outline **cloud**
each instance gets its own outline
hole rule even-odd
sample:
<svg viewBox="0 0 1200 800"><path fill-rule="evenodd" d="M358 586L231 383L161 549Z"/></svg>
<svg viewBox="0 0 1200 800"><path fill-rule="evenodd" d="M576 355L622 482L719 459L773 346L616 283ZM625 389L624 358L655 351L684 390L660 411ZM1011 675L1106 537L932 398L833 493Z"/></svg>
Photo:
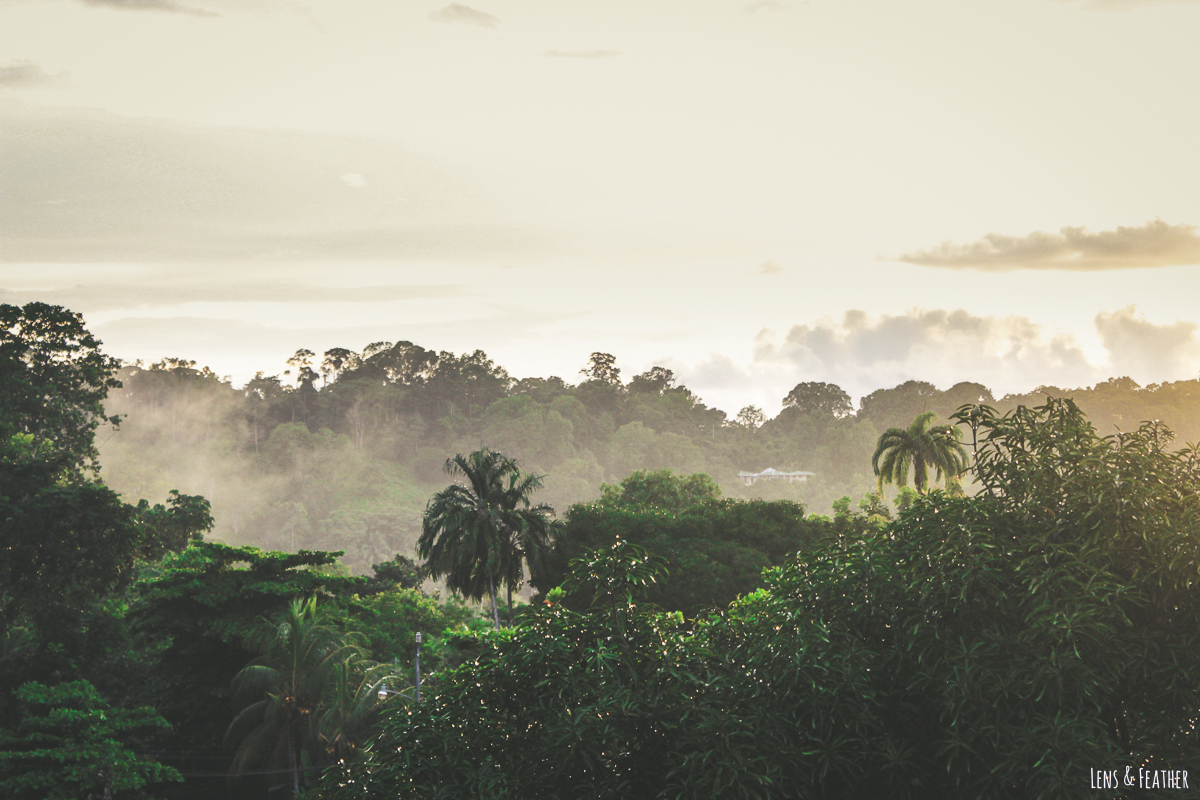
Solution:
<svg viewBox="0 0 1200 800"><path fill-rule="evenodd" d="M1128 376L1143 383L1159 382L1182 377L1194 377L1196 365L1200 359L1200 343L1195 336L1197 324L1181 321L1159 325L1150 322L1137 312L1135 306L1128 306L1115 312L1098 314L1095 319L1096 328L1109 355L1109 363L1113 376Z"/></svg>
<svg viewBox="0 0 1200 800"><path fill-rule="evenodd" d="M759 11L777 12L788 9L788 6L774 0L759 0L745 6L744 11L748 14L753 14Z"/></svg>
<svg viewBox="0 0 1200 800"><path fill-rule="evenodd" d="M1200 3L1200 0L1086 0L1080 5L1084 8L1101 11L1123 11L1140 7L1156 5L1177 4L1192 5ZM1076 2L1078 0L1055 0L1063 4Z"/></svg>
<svg viewBox="0 0 1200 800"><path fill-rule="evenodd" d="M1003 271L1019 269L1090 271L1200 264L1200 237L1195 226L1186 224L1170 225L1158 219L1139 227L1118 226L1116 230L1090 233L1081 227L1065 227L1057 234L1038 231L1021 238L994 233L988 234L980 241L965 246L947 242L933 249L898 256L898 260L916 265L986 271Z"/></svg>
<svg viewBox="0 0 1200 800"><path fill-rule="evenodd" d="M686 383L690 388L703 387L720 387L727 388L744 387L747 374L743 365L736 362L728 356L720 353L712 353L707 360L690 368L670 358L659 359L663 362L670 362L675 371L686 375Z"/></svg>
<svg viewBox="0 0 1200 800"><path fill-rule="evenodd" d="M58 82L60 76L52 76L44 72L39 66L27 61L15 61L8 66L0 67L0 88L19 89L33 88L52 85Z"/></svg>
<svg viewBox="0 0 1200 800"><path fill-rule="evenodd" d="M500 200L471 176L407 150L395 142L355 137L212 127L157 120L127 118L95 110L42 107L10 101L0 131L0 152L4 153L4 191L0 193L1 262L208 261L234 259L419 258L486 254L491 261L520 261L543 249L558 233L539 234L508 221ZM347 191L347 175L372 176L363 188Z"/></svg>
<svg viewBox="0 0 1200 800"><path fill-rule="evenodd" d="M428 19L434 22L449 24L457 23L475 25L487 28L496 28L500 23L500 19L494 16L461 4L452 2L447 6L432 12L428 15Z"/></svg>
<svg viewBox="0 0 1200 800"><path fill-rule="evenodd" d="M181 2L174 0L76 0L82 4L95 7L129 11L168 12L209 18L222 16L227 13L234 14L252 13L259 14L269 14L277 12L288 12L307 19L319 29L324 29L313 16L312 9L302 0L185 0Z"/></svg>
<svg viewBox="0 0 1200 800"><path fill-rule="evenodd" d="M758 273L766 275L774 275L784 273L784 267L773 260L769 260L758 266Z"/></svg>
<svg viewBox="0 0 1200 800"><path fill-rule="evenodd" d="M872 316L861 310L848 310L838 319L828 317L794 326L783 336L766 329L754 339L752 359L736 363L724 355L714 355L701 364L668 364L690 389L729 412L751 401L774 414L783 397L799 381L822 381L838 384L854 398L913 379L924 380L945 388L964 380L981 382L999 395L1045 384L1088 385L1107 377L1105 365L1092 363L1074 336L1046 330L1027 318L979 316L964 310L914 309L904 314Z"/></svg>
<svg viewBox="0 0 1200 800"><path fill-rule="evenodd" d="M606 58L612 57L620 55L620 51L601 50L579 51L569 51L549 50L541 53L543 57L560 58L591 59Z"/></svg>
<svg viewBox="0 0 1200 800"><path fill-rule="evenodd" d="M1004 375L1018 384L1036 385L1052 375L1061 380L1087 381L1095 369L1072 336L1049 334L1025 317L980 317L963 310L914 310L902 315L883 315L875 319L858 310L847 311L839 322L826 318L815 323L795 325L781 341L766 335L756 344L754 359L758 365L818 371L836 377L835 384L844 381L863 391L916 378L936 382L978 380L980 376Z"/></svg>
<svg viewBox="0 0 1200 800"><path fill-rule="evenodd" d="M928 381L943 389L965 380L979 382L998 395L1028 392L1040 385L1083 387L1125 374L1144 384L1194 377L1200 364L1200 341L1191 322L1149 322L1131 307L1095 315L1095 323L1106 352L1089 361L1074 337L1050 330L1022 317L978 316L964 310L915 309L903 314L874 316L858 310L791 327L783 336L765 330L754 339L752 358L734 358L719 352L692 364L668 356L645 362L665 366L706 403L732 414L750 402L775 415L786 392L803 380L835 382L855 398L914 379ZM561 324L575 317L568 311L474 302L482 296L460 286L375 286L334 290L311 281L296 284L258 281L238 288L226 281L175 283L156 279L149 293L137 298L132 280L112 287L111 295L92 294L92 301L111 301L94 329L114 356L152 360L167 356L185 356L245 378L270 364L264 353L277 353L280 360L302 345L318 352L333 346L359 348L369 341L407 339L435 349L467 350L479 346L479 331L487 330L486 350L512 370L511 354L527 352L531 340L544 336L548 323L561 332ZM273 313L256 308L251 318L232 310L227 319L184 317L131 308L132 298L167 305L186 301L359 302L424 297L468 309L467 315L426 322L405 321L391 333L362 315L340 316L346 325L331 325L310 315ZM56 304L70 299L68 292L94 293L94 285L37 297ZM10 292L0 302L12 302Z"/></svg>
<svg viewBox="0 0 1200 800"><path fill-rule="evenodd" d="M347 173L341 176L341 180L349 187L358 188L364 187L366 184L365 180L361 174L355 173Z"/></svg>
<svg viewBox="0 0 1200 800"><path fill-rule="evenodd" d="M962 381L976 381L989 387L997 396L1027 392L1040 385L1082 387L1125 374L1144 384L1194 377L1200 366L1200 339L1196 338L1197 324L1179 321L1159 324L1146 320L1133 306L1095 316L1095 326L1105 352L1099 359L1089 358L1074 335L1048 330L1023 316L977 316L965 310L914 309L904 314L872 316L860 310L847 310L840 319L826 318L792 327L783 337L765 329L754 339L753 358L738 362L723 354L714 354L700 364L666 363L691 390L727 411L753 401L773 414L781 399L798 381L825 381L839 385L855 398L914 378L945 388Z"/></svg>
<svg viewBox="0 0 1200 800"><path fill-rule="evenodd" d="M384 285L352 287L333 287L308 283L223 280L219 282L188 282L169 275L160 281L152 278L135 283L110 282L54 289L10 290L0 289L0 302L20 305L34 300L90 312L119 309L172 307L187 303L360 303L439 299L469 296L473 292L464 286L448 284Z"/></svg>
<svg viewBox="0 0 1200 800"><path fill-rule="evenodd" d="M181 5L171 0L80 0L87 5L124 10L145 11L159 11L188 14L196 16L213 17L221 16L214 12L202 9Z"/></svg>

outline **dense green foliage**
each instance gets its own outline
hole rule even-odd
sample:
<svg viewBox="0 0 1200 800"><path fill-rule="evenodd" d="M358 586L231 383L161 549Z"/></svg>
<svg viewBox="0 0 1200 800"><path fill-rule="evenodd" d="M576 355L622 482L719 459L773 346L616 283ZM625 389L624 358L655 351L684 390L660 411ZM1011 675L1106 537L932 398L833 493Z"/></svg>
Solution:
<svg viewBox="0 0 1200 800"><path fill-rule="evenodd" d="M441 690L420 705L391 716L370 760L330 773L339 787L321 793L322 797L345 798L655 797L664 786L663 767L682 722L677 712L699 680L687 671L690 654L680 648L679 618L644 614L629 602L635 588L655 575L636 576L647 557L631 545L614 557L590 559L578 583L584 602L595 595L598 613L580 614L557 604L530 617L518 629L483 635L479 659L443 676Z"/></svg>
<svg viewBox="0 0 1200 800"><path fill-rule="evenodd" d="M1187 769L1200 755L1194 720L1200 712L1200 597L1200 453L1193 449L1172 452L1166 427L1151 422L1130 433L1100 438L1073 402L1055 401L1003 415L978 407L960 416L975 427L977 479L985 490L976 498L922 495L893 522L877 521L766 571L766 586L712 617L684 626L681 618L621 602L578 613L553 597L512 631L483 639L480 659L446 675L437 695L388 718L372 763L329 774L323 798L488 797L887 798L1065 798L1141 796L1137 788L1094 789L1089 770ZM595 574L629 575L646 556L628 551L625 570L612 568L617 554L574 562L584 574L567 583L590 596Z"/></svg>
<svg viewBox="0 0 1200 800"><path fill-rule="evenodd" d="M840 495L860 496L873 485L868 460L879 432L874 425L804 405L790 405L778 418L749 426L705 405L662 366L633 377L626 386L611 363L575 386L553 377L515 380L481 353L459 356L404 343L371 345L362 354L335 347L318 377L295 384L278 375L256 377L239 390L210 371L178 358L120 370L123 388L113 394L109 407L126 421L102 448L106 480L130 496L162 495L174 487L210 498L219 539L274 550L316 549L345 550L345 562L360 575L396 552L413 554L428 496L445 486L441 468L448 455L490 448L520 462L526 473L547 476L537 499L559 509L598 497L603 482L617 483L635 470L668 468L684 474L708 473L729 497L793 500L826 511ZM809 483L741 485L736 472L769 468L814 471ZM295 376L306 360L315 371L318 357L301 355L292 368Z"/></svg>
<svg viewBox="0 0 1200 800"><path fill-rule="evenodd" d="M257 654L251 640L263 620L285 612L293 597L351 595L366 584L366 579L325 574L314 569L334 563L336 553L264 553L251 548L235 548L215 543L201 543L165 560L138 586L128 618L141 643L155 654L154 669L145 686L146 697L175 725L176 747L190 758L205 759L209 771L229 763L225 753L212 757L228 726L232 707L231 682L239 670Z"/></svg>
<svg viewBox="0 0 1200 800"><path fill-rule="evenodd" d="M854 410L841 387L812 381L798 383L776 406L743 417L708 406L663 366L630 377L622 375L611 354L595 353L574 384L559 377L514 378L480 351L459 355L404 342L376 342L357 352L340 346L320 355L301 350L289 361L289 373L265 372L239 388L195 362L174 358L147 365L125 365L118 374L123 386L109 391L105 412L125 418L120 430L100 435L105 481L125 496L163 498L171 488L206 497L213 503L214 537L269 550L323 549L345 551L344 562L360 575L397 552L412 556L428 496L445 486L441 468L448 455L489 447L519 461L527 473L547 476L538 500L558 509L598 498L603 483L616 484L634 471L667 468L682 474L708 473L730 499L794 500L813 512L829 514L840 496L861 497L877 485L869 463L884 430L906 427L926 411L946 420L963 403L988 403L1002 410L1043 403L1046 396L1073 397L1103 433L1131 429L1144 419L1163 419L1186 441L1200 440L1200 380L1140 386L1123 377L1078 390L1043 387L1027 395L997 398L980 383L962 382L944 390L919 380L869 393ZM743 486L737 472L769 468L815 472L806 483L764 482Z"/></svg>
<svg viewBox="0 0 1200 800"><path fill-rule="evenodd" d="M916 380L866 396L854 414L838 386L799 383L776 417L749 406L732 419L704 405L661 366L623 382L612 355L595 353L577 386L555 378L514 380L480 351L456 357L401 342L290 358L296 386L261 375L241 390L189 361L115 369L74 313L36 303L0 314L0 787L6 796L253 797L333 764L318 797L591 797L1034 798L1137 795L1090 788L1089 769L1188 768L1200 752L1193 725L1199 713L1200 454L1171 450L1167 419L1189 439L1200 438L1200 381L1142 387L1120 378L1048 403L1036 396L995 400L984 386L964 382L944 392ZM538 498L567 509L553 549L530 576L547 594L517 611L512 629L491 632L472 610L421 591L428 572L410 559L447 453L475 451L481 442L549 478ZM905 494L898 517L880 494L851 505L867 486L879 434L932 412L948 417L966 402L954 422L969 435L974 497ZM529 548L510 525L478 574L516 588ZM733 475L769 465L818 472L810 483L740 486ZM424 701L415 705L410 688L416 633L423 633ZM325 645L284 658L306 624ZM382 732L372 745L384 676L390 686ZM275 552L203 540L205 535L265 545ZM264 773L229 785L232 768ZM805 517L801 499L832 516ZM99 440L105 481L92 467Z"/></svg>
<svg viewBox="0 0 1200 800"><path fill-rule="evenodd" d="M165 559L138 584L128 618L142 645L154 653L154 667L142 691L174 726L173 747L185 761L205 765L205 771L225 770L234 754L220 745L239 705L235 700L234 678L249 663L262 655L264 622L288 618L296 598L320 599L326 630L361 643L361 657L377 662L395 662L398 667L411 662L413 633L423 631L436 641L445 629L459 627L473 616L463 606L445 606L387 576L413 564L397 560L380 565L382 574L371 579L343 574L333 568L339 554L324 552L275 553L204 542ZM355 680L362 689L362 669L339 676L343 683ZM328 673L332 665L324 664L319 672ZM319 680L323 686L331 679L327 674ZM278 768L288 773L291 764ZM278 630L272 621L267 628Z"/></svg>
<svg viewBox="0 0 1200 800"><path fill-rule="evenodd" d="M803 382L794 387L783 400L783 408L793 408L802 413L809 414L820 413L840 418L853 414L853 406L849 395L842 389L836 385L823 382Z"/></svg>
<svg viewBox="0 0 1200 800"><path fill-rule="evenodd" d="M366 660L354 640L328 625L314 598L293 600L281 623L265 619L255 642L259 655L234 676L235 704L240 710L227 729L226 740L237 744L233 767L240 772L263 769L289 772L293 794L298 794L305 783L305 774L325 765L353 757L365 739L381 704L378 688L391 677L386 666Z"/></svg>
<svg viewBox="0 0 1200 800"><path fill-rule="evenodd" d="M75 681L50 687L32 681L19 688L15 695L20 707L20 720L12 733L0 731L0 792L11 800L77 800L82 797L143 796L139 790L148 784L183 780L177 772L137 753L130 745L146 745L154 732L167 728L167 723L147 706L132 709L114 708L87 681Z"/></svg>
<svg viewBox="0 0 1200 800"><path fill-rule="evenodd" d="M60 462L42 457L19 436L0 446L0 538L4 543L0 564L0 619L7 625L21 615L28 615L35 624L84 609L98 596L125 586L132 580L134 562L143 542L131 508L122 503L116 494L101 484L84 480L64 480Z"/></svg>
<svg viewBox="0 0 1200 800"><path fill-rule="evenodd" d="M122 384L112 375L119 362L99 351L99 342L84 328L82 316L62 308L41 303L30 303L23 307L0 304L0 429L0 439L8 440L15 434L23 433L31 435L33 447L45 455L52 453L58 463L72 470L95 467L97 454L93 441L93 434L101 423L116 423L118 419L106 415L104 403L110 389L118 389Z"/></svg>
<svg viewBox="0 0 1200 800"><path fill-rule="evenodd" d="M170 490L165 504L129 503L98 479L93 467L95 432L100 424L117 424L101 405L107 391L120 387L112 373L117 363L103 354L77 315L56 307L32 304L21 309L0 305L0 528L0 789L6 797L209 797L216 783L226 797L242 796L225 782L236 752L220 743L235 714L230 681L259 653L254 634L267 620L277 620L299 596L321 602L337 635L363 641L364 659L334 658L315 670L327 687L315 711L313 747L303 755L313 767L354 753L373 724L379 676L407 668L415 631L424 631L430 641L430 667L443 664L442 635L474 620L462 605L445 606L420 591L423 569L388 546L386 530L400 523L387 513L340 514L363 528L375 547L359 547L359 557L377 556L375 577L352 577L334 552L273 553L203 541L214 522L207 498ZM303 458L310 440L303 425L282 428L300 443L277 448L277 459ZM192 368L175 363L161 374L171 382ZM182 788L155 785L179 780L181 772L199 779ZM269 774L240 788L252 793L273 780ZM367 656L395 661L395 667L370 667Z"/></svg>
<svg viewBox="0 0 1200 800"><path fill-rule="evenodd" d="M653 471L639 470L626 477L617 485L604 484L601 488L601 496L597 504L606 508L645 509L656 509L668 512L679 512L709 500L720 498L721 490L708 474L677 475L667 468Z"/></svg>
<svg viewBox="0 0 1200 800"><path fill-rule="evenodd" d="M678 476L667 470L635 472L618 486L605 486L599 502L572 506L566 511L543 571L532 578L535 586L545 593L566 579L568 562L591 548L607 547L622 538L664 559L671 579L654 586L647 599L667 610L681 611L690 618L711 608L723 608L739 596L759 588L764 567L781 564L794 553L834 534L830 521L806 516L801 505L787 501L721 499L719 488L706 475Z"/></svg>
<svg viewBox="0 0 1200 800"><path fill-rule="evenodd" d="M166 506L130 506L96 478L93 435L100 423L117 423L102 407L107 392L120 384L111 376L117 362L103 354L77 314L35 302L22 308L0 305L0 706L6 741L24 756L5 757L5 786L25 796L67 796L99 786L133 789L176 773L127 751L121 737L130 726L161 724L132 686L145 674L146 655L136 650L124 620L126 596L136 576L139 557L178 551L212 525L204 499L174 492ZM48 760L64 764L62 772L47 772Z"/></svg>

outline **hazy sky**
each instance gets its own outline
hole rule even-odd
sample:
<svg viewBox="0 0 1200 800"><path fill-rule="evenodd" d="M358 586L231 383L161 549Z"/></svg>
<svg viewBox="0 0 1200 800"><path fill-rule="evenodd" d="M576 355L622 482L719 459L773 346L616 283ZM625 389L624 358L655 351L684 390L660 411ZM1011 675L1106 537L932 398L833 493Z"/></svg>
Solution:
<svg viewBox="0 0 1200 800"><path fill-rule="evenodd" d="M1200 2L1136 0L814 0L810 2L470 0L470 4L395 0L0 0L0 302L43 300L81 311L112 354L127 358L190 357L241 383L256 370L279 372L292 351L406 339L436 350L484 350L517 377L556 374L573 382L593 350L614 353L627 377L661 363L707 401L730 412L754 402L774 415L785 392L802 380L833 380L855 395L910 379L984 382L1000 394L1046 384L1074 387L1125 374L1143 383L1193 377L1200 371L1200 146Z"/></svg>

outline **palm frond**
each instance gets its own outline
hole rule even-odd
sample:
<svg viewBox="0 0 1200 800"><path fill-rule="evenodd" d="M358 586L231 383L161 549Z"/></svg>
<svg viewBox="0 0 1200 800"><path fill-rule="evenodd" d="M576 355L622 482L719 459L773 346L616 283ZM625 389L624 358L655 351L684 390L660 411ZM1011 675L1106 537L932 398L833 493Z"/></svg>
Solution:
<svg viewBox="0 0 1200 800"><path fill-rule="evenodd" d="M918 492L926 492L931 469L937 481L953 479L966 470L969 463L966 452L960 443L961 432L956 426L931 424L935 416L931 411L917 417L907 429L890 428L881 435L872 458L872 469L879 479L880 489L885 481L903 487L907 485L908 473L912 472L915 486Z"/></svg>
<svg viewBox="0 0 1200 800"><path fill-rule="evenodd" d="M532 506L531 495L542 486L543 476L522 474L516 461L496 451L485 448L464 456L460 454L446 460L444 471L462 480L435 494L427 504L417 548L433 578L445 578L448 589L474 600L493 594L497 587L520 588L523 574L522 562L532 563L549 544L548 518L553 512L547 505Z"/></svg>

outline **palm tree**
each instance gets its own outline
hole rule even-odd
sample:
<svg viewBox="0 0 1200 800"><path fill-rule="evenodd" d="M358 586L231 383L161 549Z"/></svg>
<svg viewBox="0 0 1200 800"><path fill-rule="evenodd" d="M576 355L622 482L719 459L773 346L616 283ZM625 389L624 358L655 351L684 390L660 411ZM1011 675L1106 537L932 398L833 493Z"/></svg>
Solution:
<svg viewBox="0 0 1200 800"><path fill-rule="evenodd" d="M945 424L931 425L935 413L927 412L917 417L907 429L890 428L880 436L877 448L872 458L872 465L882 490L882 482L893 482L901 487L906 486L908 474L911 467L916 492L924 494L929 486L929 471L933 470L938 481L945 477L948 485L968 467L968 456L959 441L961 432L957 427Z"/></svg>
<svg viewBox="0 0 1200 800"><path fill-rule="evenodd" d="M507 587L510 625L512 620L512 592L522 585L522 561L535 571L549 545L551 508L544 504L533 506L529 496L542 486L542 476L522 475L516 461L485 447L466 456L456 455L445 463L444 472L464 479L465 485L453 484L432 497L424 513L422 533L418 542L418 553L426 562L431 578L445 577L448 588L476 601L490 595L495 628L500 626L495 589L500 583Z"/></svg>
<svg viewBox="0 0 1200 800"><path fill-rule="evenodd" d="M394 665L385 663L374 663L357 660L344 660L332 665L330 684L320 712L315 721L317 740L324 753L324 760L329 763L352 759L368 736L381 711L380 689L389 682L395 682Z"/></svg>
<svg viewBox="0 0 1200 800"><path fill-rule="evenodd" d="M335 731L338 714L336 706L345 702L345 684L353 682L352 673L372 672L370 663L362 660L362 650L328 625L318 609L315 596L307 600L294 599L282 622L263 629L257 644L261 654L235 676L233 683L235 703L242 707L225 734L227 743L238 743L232 767L237 773L263 767L290 771L294 796L300 794L306 754L310 762L320 761L331 745L339 755L349 749L344 737L350 731ZM350 711L345 716L354 716L355 728L362 712ZM353 694L365 696L369 693L360 691Z"/></svg>

